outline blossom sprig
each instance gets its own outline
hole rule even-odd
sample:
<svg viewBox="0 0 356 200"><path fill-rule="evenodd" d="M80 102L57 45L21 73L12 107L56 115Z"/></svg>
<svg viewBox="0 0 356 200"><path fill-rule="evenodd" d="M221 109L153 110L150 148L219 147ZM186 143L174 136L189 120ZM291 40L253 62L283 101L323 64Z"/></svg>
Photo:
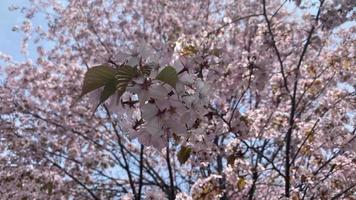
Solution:
<svg viewBox="0 0 356 200"><path fill-rule="evenodd" d="M119 106L127 105L131 102L138 105L141 115L139 121L142 123L131 125L135 128L129 132L136 132L134 137L138 137L140 142L148 146L154 146L159 149L166 147L167 138L174 138L173 135L187 137L189 130L194 129L193 124L201 118L207 113L207 105L209 105L209 97L207 84L201 79L193 71L187 70L179 62L175 61L171 65L163 66L159 66L159 63L144 63L150 59L146 54L141 52L129 58L122 64L109 63L92 67L85 74L82 92L82 96L97 89L101 89L100 99L97 99L98 105L103 103L112 96L118 100L124 93L129 93L136 101L122 101L121 99L122 104L116 104Z"/></svg>

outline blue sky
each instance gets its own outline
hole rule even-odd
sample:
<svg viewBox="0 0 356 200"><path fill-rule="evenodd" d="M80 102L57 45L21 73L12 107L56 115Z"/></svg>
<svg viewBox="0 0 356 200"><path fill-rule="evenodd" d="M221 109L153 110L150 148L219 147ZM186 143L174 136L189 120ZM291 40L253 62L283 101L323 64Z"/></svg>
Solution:
<svg viewBox="0 0 356 200"><path fill-rule="evenodd" d="M22 60L24 58L20 54L21 37L21 33L16 32L12 31L12 28L16 25L21 23L23 19L23 16L18 12L20 11L9 11L8 7L12 5L13 4L18 5L22 5L26 4L26 0L0 0L0 52L11 55L14 59L18 60L18 59Z"/></svg>
<svg viewBox="0 0 356 200"><path fill-rule="evenodd" d="M21 61L25 60L25 56L20 54L21 46L22 33L12 31L13 27L17 25L21 25L24 19L24 15L21 12L21 7L29 5L29 0L0 0L0 52L10 55L17 61ZM30 21L33 23L33 27L40 25L43 27L46 27L47 23L43 17L37 15ZM35 50L36 46L30 42L29 45L29 54L30 52L29 58L35 58L37 53ZM9 8L12 4L19 7L19 9L14 11L10 11Z"/></svg>
<svg viewBox="0 0 356 200"><path fill-rule="evenodd" d="M24 61L26 60L25 56L20 53L21 47L21 41L23 36L21 32L17 32L13 31L13 27L17 25L20 27L24 19L24 15L21 12L21 7L29 5L29 0L0 0L0 53L5 53L3 54L9 55L16 61ZM39 16L35 16L32 20L33 26L40 25L43 27L46 27L47 23L43 17ZM37 55L36 49L37 45L34 45L31 40L29 43L29 59L35 59ZM0 85L3 84L6 77L4 71L4 66L5 68L4 62L0 60ZM19 7L19 9L14 11L10 11L9 8L12 4ZM45 43L41 42L42 46Z"/></svg>

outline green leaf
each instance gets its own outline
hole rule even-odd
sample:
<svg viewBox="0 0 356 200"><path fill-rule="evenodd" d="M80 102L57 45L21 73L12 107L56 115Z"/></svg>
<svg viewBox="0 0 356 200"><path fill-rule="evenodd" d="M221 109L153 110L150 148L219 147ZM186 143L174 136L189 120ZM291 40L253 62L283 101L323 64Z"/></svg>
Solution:
<svg viewBox="0 0 356 200"><path fill-rule="evenodd" d="M171 66L167 66L157 75L156 79L168 84L175 88L176 84L178 80L178 75L175 69Z"/></svg>
<svg viewBox="0 0 356 200"><path fill-rule="evenodd" d="M191 45L188 45L184 47L183 48L181 52L180 51L181 55L186 56L190 56L195 55L198 51L198 50L195 46Z"/></svg>
<svg viewBox="0 0 356 200"><path fill-rule="evenodd" d="M51 197L53 190L53 184L52 183L48 183L47 190L48 193Z"/></svg>
<svg viewBox="0 0 356 200"><path fill-rule="evenodd" d="M151 72L152 68L152 66L148 65L142 65L144 66L140 66L140 70L141 74L146 75L144 76L149 76Z"/></svg>
<svg viewBox="0 0 356 200"><path fill-rule="evenodd" d="M192 149L190 147L182 146L180 150L177 154L178 159L180 163L180 164L184 164L188 159L190 156Z"/></svg>
<svg viewBox="0 0 356 200"><path fill-rule="evenodd" d="M51 197L53 190L54 186L52 182L47 182L49 183L45 183L40 189L43 191L46 191Z"/></svg>
<svg viewBox="0 0 356 200"><path fill-rule="evenodd" d="M237 157L234 155L229 155L227 158L227 163L230 165L234 165L234 163Z"/></svg>
<svg viewBox="0 0 356 200"><path fill-rule="evenodd" d="M105 85L113 81L115 77L116 71L117 73L116 69L104 64L105 65L101 65L90 68L86 73L84 79L83 87L82 88L82 92L80 96L81 97L88 93Z"/></svg>
<svg viewBox="0 0 356 200"><path fill-rule="evenodd" d="M127 65L122 65L124 66L120 66L115 76L116 80L120 81L125 80L130 80L135 77L139 75L139 73L137 69Z"/></svg>
<svg viewBox="0 0 356 200"><path fill-rule="evenodd" d="M111 96L117 92L118 97L120 98L121 96L126 90L127 85L131 82L133 78L138 76L139 75L139 71L137 69L127 65L121 65L116 71L116 73L113 80L105 85L104 89L101 94L99 105L109 98Z"/></svg>
<svg viewBox="0 0 356 200"><path fill-rule="evenodd" d="M126 90L126 88L129 82L132 81L133 78L138 76L139 74L138 70L137 69L127 65L122 65L118 70L115 76L115 78L117 82L116 88L120 91L122 91Z"/></svg>
<svg viewBox="0 0 356 200"><path fill-rule="evenodd" d="M99 105L105 101L112 95L116 92L116 81L114 81L110 83L105 85L104 88L104 89L101 94L100 99Z"/></svg>
<svg viewBox="0 0 356 200"><path fill-rule="evenodd" d="M116 69L104 64L90 68L85 74L81 97L86 94L92 91L101 87L105 87L101 93L99 102L96 108L105 101L111 96L116 93L120 97L126 91L126 87L133 78L139 76L139 72L137 69L127 65L123 65Z"/></svg>
<svg viewBox="0 0 356 200"><path fill-rule="evenodd" d="M217 48L215 48L211 50L210 53L210 54L215 56L218 57L222 54L222 50Z"/></svg>
<svg viewBox="0 0 356 200"><path fill-rule="evenodd" d="M119 67L116 71L114 75L114 77L110 82L106 83L100 97L100 100L97 106L104 102L111 96L117 92L118 97L120 98L122 94L126 91L126 88L129 83L134 77L138 76L139 72L138 73L137 69L127 65L124 65Z"/></svg>
<svg viewBox="0 0 356 200"><path fill-rule="evenodd" d="M236 185L239 190L243 190L245 187L247 183L245 178L244 177L240 177L239 180L238 180Z"/></svg>

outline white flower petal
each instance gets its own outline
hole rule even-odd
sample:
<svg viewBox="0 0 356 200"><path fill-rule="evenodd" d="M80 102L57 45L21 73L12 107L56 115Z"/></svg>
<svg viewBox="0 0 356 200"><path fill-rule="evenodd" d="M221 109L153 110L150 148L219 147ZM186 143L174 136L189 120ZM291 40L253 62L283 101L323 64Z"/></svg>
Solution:
<svg viewBox="0 0 356 200"><path fill-rule="evenodd" d="M147 121L149 121L156 116L158 112L158 108L153 104L147 103L149 104L144 104L142 107L142 117Z"/></svg>

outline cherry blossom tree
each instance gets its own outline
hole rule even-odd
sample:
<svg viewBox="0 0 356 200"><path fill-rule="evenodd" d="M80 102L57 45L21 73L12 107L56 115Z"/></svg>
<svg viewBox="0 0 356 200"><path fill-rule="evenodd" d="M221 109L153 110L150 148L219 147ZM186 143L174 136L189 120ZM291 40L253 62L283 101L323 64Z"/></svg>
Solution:
<svg viewBox="0 0 356 200"><path fill-rule="evenodd" d="M356 142L355 111L356 105L355 30L355 1L351 0L246 0L242 1L224 0L179 1L153 0L30 0L30 6L12 6L12 10L24 15L24 22L13 29L23 35L21 54L25 55L25 61L14 60L10 55L0 54L5 79L0 86L0 199L95 199L155 199L159 200L268 199L354 199L356 195ZM48 22L46 26L35 25L31 21L40 15ZM29 47L37 49L36 58L29 56Z"/></svg>

